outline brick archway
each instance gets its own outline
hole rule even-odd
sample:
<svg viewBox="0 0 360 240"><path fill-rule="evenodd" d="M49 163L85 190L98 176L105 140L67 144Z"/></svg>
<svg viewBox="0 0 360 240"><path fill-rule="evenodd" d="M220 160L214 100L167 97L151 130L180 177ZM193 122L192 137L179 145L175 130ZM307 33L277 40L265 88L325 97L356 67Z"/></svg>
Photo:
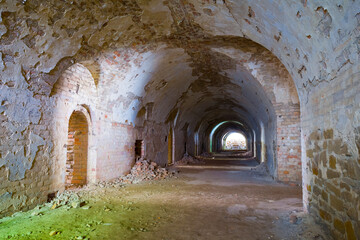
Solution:
<svg viewBox="0 0 360 240"><path fill-rule="evenodd" d="M71 116L69 122L67 148L66 173L66 187L84 185L87 183L87 172L88 150L88 142L89 128L86 116L80 111L74 111Z"/></svg>

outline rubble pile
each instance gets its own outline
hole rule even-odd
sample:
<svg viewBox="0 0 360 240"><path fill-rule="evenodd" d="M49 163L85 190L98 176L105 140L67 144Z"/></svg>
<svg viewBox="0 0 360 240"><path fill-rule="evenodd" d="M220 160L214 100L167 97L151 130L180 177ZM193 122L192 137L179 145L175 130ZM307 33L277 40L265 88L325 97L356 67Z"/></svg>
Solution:
<svg viewBox="0 0 360 240"><path fill-rule="evenodd" d="M31 216L39 216L44 215L46 211L53 210L63 206L68 209L73 208L78 208L82 207L85 209L89 207L84 205L86 205L86 203L77 193L72 190L70 191L65 191L62 193L58 193L56 197L49 202L37 206L32 210L30 212Z"/></svg>
<svg viewBox="0 0 360 240"><path fill-rule="evenodd" d="M193 164L203 164L206 163L202 160L195 157L193 157L187 154L184 154L183 158L175 163L176 166L179 166Z"/></svg>
<svg viewBox="0 0 360 240"><path fill-rule="evenodd" d="M139 159L135 164L128 175L119 178L111 182L101 182L98 184L100 187L109 186L113 186L113 187L117 186L121 187L125 184L135 184L143 181L156 180L161 180L173 176L173 173L168 171L166 168L159 167L157 163L142 159Z"/></svg>
<svg viewBox="0 0 360 240"><path fill-rule="evenodd" d="M157 165L157 163L148 161L146 160L140 160L136 162L134 166L131 170L129 174L119 179L123 182L131 184L149 180L162 180L172 175L167 171L168 170Z"/></svg>
<svg viewBox="0 0 360 240"><path fill-rule="evenodd" d="M50 203L51 206L52 204L52 208L56 208L62 206L70 206L74 208L82 207L80 206L85 204L85 203L77 193L73 191L65 191L62 193L57 195Z"/></svg>

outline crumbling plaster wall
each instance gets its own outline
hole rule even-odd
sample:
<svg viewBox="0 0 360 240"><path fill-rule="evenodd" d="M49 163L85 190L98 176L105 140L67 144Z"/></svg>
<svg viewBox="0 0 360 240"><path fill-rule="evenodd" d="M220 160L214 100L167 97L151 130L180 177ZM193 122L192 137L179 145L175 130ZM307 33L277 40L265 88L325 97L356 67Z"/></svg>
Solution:
<svg viewBox="0 0 360 240"><path fill-rule="evenodd" d="M47 200L47 194L57 190L62 181L61 173L56 170L58 166L55 162L61 162L61 157L53 147L55 141L51 131L53 126L49 125L54 117L55 101L50 96L54 84L58 79L63 71L75 63L94 55L100 48L96 45L88 46L93 43L90 39L109 19L116 15L136 14L140 7L135 3L124 3L114 7L110 1L106 4L100 4L96 1L71 2L15 1L1 1L0 6L1 17L0 26L0 49L1 53L0 66L1 112L1 151L0 155L1 173L1 203L0 215L8 214L17 210L30 208ZM91 11L82 11L85 7ZM56 144L56 148L64 146ZM120 175L114 172L112 176ZM157 25L163 25L160 21ZM66 116L60 116L65 120ZM122 39L125 43L127 39Z"/></svg>
<svg viewBox="0 0 360 240"><path fill-rule="evenodd" d="M1 139L1 176L1 214L28 208L46 200L46 195L55 179L52 157L53 143L48 125L52 116L49 97L53 85L63 71L74 63L96 56L101 49L130 47L137 49L141 45L155 45L160 42L179 47L199 46L195 39L206 39L215 35L216 41L228 41L221 36L244 36L264 46L278 57L290 73L298 90L301 104L303 185L309 190L304 192L304 203L315 211L339 236L350 239L359 238L358 227L359 208L358 187L349 171L342 171L345 165L350 165L357 171L359 166L357 148L358 109L359 75L359 1L330 1L312 2L303 0L294 2L282 1L274 2L258 0L253 1L183 1L171 0L162 4L160 0L146 1L122 1L115 4L110 1L83 1L73 2L28 0L24 1L1 1L0 43ZM312 171L316 155L306 155L307 150L312 150L316 144L333 141L338 144L343 141L350 153L336 152L337 164L335 178L331 180L323 173L329 169L333 171L329 165L320 164L321 174ZM356 211L342 211L336 208L326 209L327 204L336 204L336 198L330 196L339 193L351 194L353 201L348 208ZM309 140L311 133L320 130L322 136L333 128L333 138ZM330 199L319 201L315 186L322 188ZM333 93L333 103L320 109L320 103L331 98L328 93ZM341 186L336 184L347 180L353 183ZM106 128L111 130L112 122L108 120ZM342 104L348 101L345 111ZM332 183L322 185L326 181Z"/></svg>

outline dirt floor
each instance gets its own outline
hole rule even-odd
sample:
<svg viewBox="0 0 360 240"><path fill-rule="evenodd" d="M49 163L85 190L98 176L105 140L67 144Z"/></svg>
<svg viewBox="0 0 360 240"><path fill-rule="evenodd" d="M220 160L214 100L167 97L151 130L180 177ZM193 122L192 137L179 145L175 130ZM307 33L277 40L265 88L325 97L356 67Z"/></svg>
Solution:
<svg viewBox="0 0 360 240"><path fill-rule="evenodd" d="M180 173L169 179L158 181L145 182L124 186L120 185L112 186L89 186L80 190L75 190L85 201L81 207L70 204L61 206L44 205L25 213L18 213L11 217L0 219L0 239L89 239L93 240L112 239L146 239L169 240L202 239L206 240L217 239L231 240L236 239L250 240L283 239L321 239L326 240L330 239L311 219L302 215L301 187L291 186L274 182L268 177L260 172L243 169L232 170L227 168L209 167L204 166L195 168L183 167L179 169Z"/></svg>

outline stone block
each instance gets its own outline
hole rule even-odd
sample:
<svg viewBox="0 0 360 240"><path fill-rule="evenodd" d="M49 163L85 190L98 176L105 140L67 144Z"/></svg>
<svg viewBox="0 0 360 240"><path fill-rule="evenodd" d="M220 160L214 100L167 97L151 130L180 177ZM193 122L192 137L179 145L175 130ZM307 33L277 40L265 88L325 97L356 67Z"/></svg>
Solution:
<svg viewBox="0 0 360 240"><path fill-rule="evenodd" d="M342 139L336 139L334 140L329 142L329 146L328 148L329 152L332 152L336 154L342 155L346 155L348 152L348 146L343 143Z"/></svg>
<svg viewBox="0 0 360 240"><path fill-rule="evenodd" d="M331 232L333 239L345 239L345 234L341 233L338 231L334 229L333 228Z"/></svg>
<svg viewBox="0 0 360 240"><path fill-rule="evenodd" d="M313 194L317 196L319 196L321 193L321 189L317 186L313 186Z"/></svg>
<svg viewBox="0 0 360 240"><path fill-rule="evenodd" d="M323 200L327 202L328 200L328 193L323 190L321 192L321 196Z"/></svg>
<svg viewBox="0 0 360 240"><path fill-rule="evenodd" d="M311 149L307 149L306 154L308 158L313 158L314 157L313 152L313 150Z"/></svg>
<svg viewBox="0 0 360 240"><path fill-rule="evenodd" d="M327 166L327 156L326 151L322 151L320 154L319 158L320 162L324 165L322 166Z"/></svg>
<svg viewBox="0 0 360 240"><path fill-rule="evenodd" d="M332 218L330 214L327 212L321 209L319 209L319 214L322 219L328 222L331 222Z"/></svg>
<svg viewBox="0 0 360 240"><path fill-rule="evenodd" d="M321 138L321 136L319 132L317 131L315 131L311 133L309 137L309 140L314 141L320 140Z"/></svg>
<svg viewBox="0 0 360 240"><path fill-rule="evenodd" d="M335 186L330 183L327 182L326 185L326 190L332 192L334 194L336 195L334 196L340 197L340 195L341 193L339 188Z"/></svg>
<svg viewBox="0 0 360 240"><path fill-rule="evenodd" d="M324 138L327 139L333 139L334 133L333 134L333 129L328 129L324 131Z"/></svg>
<svg viewBox="0 0 360 240"><path fill-rule="evenodd" d="M354 180L360 180L360 167L351 159L346 160L340 161L341 168L343 169L344 176L348 177Z"/></svg>
<svg viewBox="0 0 360 240"><path fill-rule="evenodd" d="M345 232L345 223L344 225L343 221L340 220L336 218L335 217L333 225L335 229L344 234Z"/></svg>
<svg viewBox="0 0 360 240"><path fill-rule="evenodd" d="M327 178L329 179L338 178L340 177L340 173L332 170L330 169L328 169L327 172Z"/></svg>
<svg viewBox="0 0 360 240"><path fill-rule="evenodd" d="M351 221L347 221L346 223L345 221L345 225L347 240L357 240L354 230L353 226Z"/></svg>
<svg viewBox="0 0 360 240"><path fill-rule="evenodd" d="M354 195L347 191L342 191L341 194L341 198L345 200L344 201L352 205L356 205L356 200Z"/></svg>
<svg viewBox="0 0 360 240"><path fill-rule="evenodd" d="M334 208L339 211L344 211L344 205L342 201L340 199L333 195L330 195L330 205Z"/></svg>
<svg viewBox="0 0 360 240"><path fill-rule="evenodd" d="M357 213L356 208L352 207L348 208L346 212L349 217L351 218L349 219L357 220L358 218L358 211Z"/></svg>
<svg viewBox="0 0 360 240"><path fill-rule="evenodd" d="M329 157L329 164L330 168L335 169L336 169L336 157L332 155Z"/></svg>
<svg viewBox="0 0 360 240"><path fill-rule="evenodd" d="M350 191L350 189L349 185L343 182L341 182L340 185L341 190L346 189L344 190Z"/></svg>

